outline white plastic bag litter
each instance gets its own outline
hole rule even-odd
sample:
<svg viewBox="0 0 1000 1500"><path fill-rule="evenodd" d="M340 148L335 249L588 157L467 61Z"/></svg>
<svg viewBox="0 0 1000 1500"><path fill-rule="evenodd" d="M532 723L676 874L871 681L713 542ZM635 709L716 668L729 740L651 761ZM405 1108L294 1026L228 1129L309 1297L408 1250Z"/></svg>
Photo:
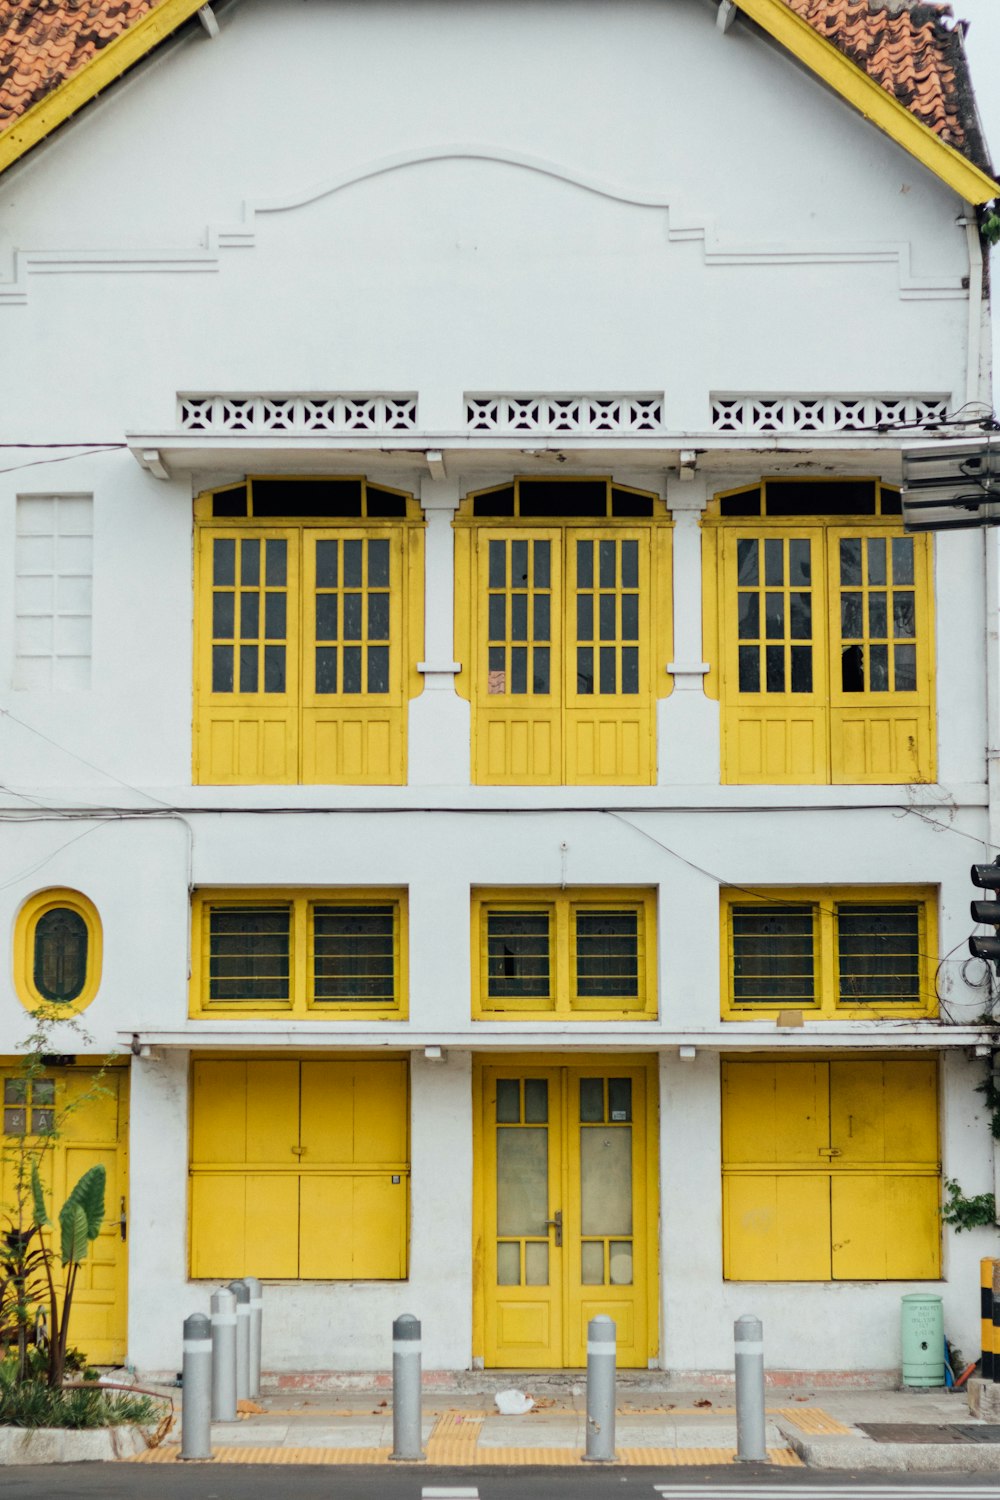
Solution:
<svg viewBox="0 0 1000 1500"><path fill-rule="evenodd" d="M521 1390L512 1388L498 1392L495 1396L495 1404L501 1415L521 1415L530 1412L535 1406L534 1400Z"/></svg>

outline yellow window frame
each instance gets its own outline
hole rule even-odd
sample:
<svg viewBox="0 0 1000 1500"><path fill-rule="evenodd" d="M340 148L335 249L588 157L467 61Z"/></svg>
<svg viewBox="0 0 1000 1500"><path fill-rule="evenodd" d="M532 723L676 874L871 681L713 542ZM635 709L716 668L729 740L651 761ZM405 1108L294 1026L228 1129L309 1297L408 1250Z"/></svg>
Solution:
<svg viewBox="0 0 1000 1500"><path fill-rule="evenodd" d="M650 1020L657 1016L656 892L643 888L571 888L567 889L494 887L473 890L471 928L473 990L471 1015L477 1020L519 1016L531 1020ZM489 961L488 922L490 914L502 911L544 915L548 918L549 995L546 1002L539 997L494 998L489 995ZM635 913L637 931L638 995L609 998L578 995L576 923L578 915L589 913Z"/></svg>
<svg viewBox="0 0 1000 1500"><path fill-rule="evenodd" d="M932 538L905 534L900 516L882 512L885 496L896 496L896 488L869 477L862 482L874 484L878 514L796 516L771 516L767 509L768 479L715 494L703 519L703 619L705 656L710 665L704 691L722 707L722 780L724 784L902 784L933 782L936 776L935 668ZM736 595L736 544L738 537L808 539L812 548L812 691L808 693L744 693L739 690L738 627L734 612ZM841 592L838 543L845 538L885 538L888 543L905 536L913 546L916 661L916 688L909 692L843 691L841 680ZM762 495L761 515L721 516L722 500L757 489ZM843 478L822 476L807 481L818 486L843 484Z"/></svg>
<svg viewBox="0 0 1000 1500"><path fill-rule="evenodd" d="M96 907L92 901L80 892L69 888L49 888L33 895L24 902L16 916L12 949L14 986L19 999L26 1009L53 1017L78 1014L88 1007L97 994L101 980L103 957L102 923ZM50 1000L41 993L35 982L35 936L40 919L49 912L61 908L68 909L81 918L87 928L87 959L83 987L74 1000L65 1002Z"/></svg>
<svg viewBox="0 0 1000 1500"><path fill-rule="evenodd" d="M195 499L194 592L195 598L193 784L406 784L406 705L424 689L417 664L423 654L424 608L424 523L418 502L408 492L377 485L405 502L406 516L388 518L367 516L254 518L252 475L241 484L204 492ZM311 669L316 641L316 543L325 539L372 541L380 537L390 542L389 688L387 692L317 694ZM213 616L213 543L225 537L287 541L285 689L282 693L213 692L212 686ZM246 491L248 515L212 516L215 495L233 489ZM291 485L316 476L265 476ZM361 487L361 510L366 511L367 480L353 475ZM366 602L370 591L367 581L360 594Z"/></svg>
<svg viewBox="0 0 1000 1500"><path fill-rule="evenodd" d="M721 892L721 1018L726 1022L776 1018L780 1013L801 1011L805 1019L866 1019L871 1020L931 1018L938 1016L939 1004L935 981L938 962L937 892L926 886L779 887L750 891L731 889ZM839 981L837 911L840 905L875 907L895 903L918 906L918 980L920 999L918 1004L852 1004L839 1000ZM763 1004L737 1004L734 991L734 953L733 912L736 907L757 906L763 909L772 906L804 905L812 907L814 1002L810 1007L789 1003Z"/></svg>
<svg viewBox="0 0 1000 1500"><path fill-rule="evenodd" d="M335 1024L343 1020L405 1020L408 1015L408 892L398 888L313 888L306 890L255 887L239 889L198 889L192 896L191 978L189 988L189 1014L192 1019L207 1019L223 1015L255 1015L259 1017L325 1019ZM393 912L393 982L395 998L393 1005L315 1001L313 924L315 907L328 904L340 906L391 905ZM284 906L289 909L289 1001L266 1000L227 1001L209 999L210 913L216 909L233 909Z"/></svg>

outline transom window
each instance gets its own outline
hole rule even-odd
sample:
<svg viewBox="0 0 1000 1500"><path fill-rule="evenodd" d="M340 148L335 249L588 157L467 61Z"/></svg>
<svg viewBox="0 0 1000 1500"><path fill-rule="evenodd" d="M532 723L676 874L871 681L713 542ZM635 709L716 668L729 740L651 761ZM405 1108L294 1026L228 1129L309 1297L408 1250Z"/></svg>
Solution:
<svg viewBox="0 0 1000 1500"><path fill-rule="evenodd" d="M599 893L530 891L520 893L481 891L474 898L475 969L478 977L473 1013L483 1015L517 1011L549 1015L584 1012L590 1015L655 1014L654 898L651 893L632 891Z"/></svg>
<svg viewBox="0 0 1000 1500"><path fill-rule="evenodd" d="M207 1015L221 1010L328 1015L400 1016L405 1013L405 899L400 893L376 891L361 896L314 892L278 897L267 893L255 899L251 893L200 893L194 897L193 918L197 962L192 965L192 1015Z"/></svg>
<svg viewBox="0 0 1000 1500"><path fill-rule="evenodd" d="M735 891L723 899L725 967L723 1016L735 1019L790 1010L820 1017L837 1014L917 1016L937 1012L932 978L936 967L934 908L926 892L891 889L883 891L805 891L798 900L783 895L748 897Z"/></svg>

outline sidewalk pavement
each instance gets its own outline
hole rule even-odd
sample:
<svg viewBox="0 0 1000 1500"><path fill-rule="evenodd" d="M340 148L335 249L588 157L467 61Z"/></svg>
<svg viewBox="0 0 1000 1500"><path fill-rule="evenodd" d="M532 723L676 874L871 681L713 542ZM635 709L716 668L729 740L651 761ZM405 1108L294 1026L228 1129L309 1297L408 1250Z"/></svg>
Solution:
<svg viewBox="0 0 1000 1500"><path fill-rule="evenodd" d="M971 1418L965 1392L785 1388L767 1393L767 1445L770 1464L835 1470L1000 1472L1000 1436L1000 1428ZM479 1468L518 1465L573 1466L583 1463L586 1417L584 1380L554 1383L529 1373L502 1372L482 1377L480 1391L424 1390L423 1443L428 1465ZM214 1424L212 1436L216 1462L280 1464L385 1464L392 1450L391 1396L360 1389L352 1391L284 1391L247 1405L236 1424ZM616 1424L617 1461L622 1464L668 1467L734 1463L736 1446L736 1416L731 1391L672 1391L665 1376L660 1389L628 1389L627 1378L619 1378ZM499 1415L492 1398L498 1390L512 1387L528 1391L537 1401L536 1410L517 1418ZM179 1392L172 1392L178 1419L163 1443L130 1461L167 1464L178 1460L181 1427ZM858 1424L890 1425L889 1442Z"/></svg>

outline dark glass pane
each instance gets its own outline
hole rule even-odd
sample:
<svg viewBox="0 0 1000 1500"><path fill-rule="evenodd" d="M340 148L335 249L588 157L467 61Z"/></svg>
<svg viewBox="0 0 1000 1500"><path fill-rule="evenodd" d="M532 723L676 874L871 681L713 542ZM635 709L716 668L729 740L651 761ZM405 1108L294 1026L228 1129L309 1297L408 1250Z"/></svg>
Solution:
<svg viewBox="0 0 1000 1500"><path fill-rule="evenodd" d="M594 680L593 649L589 647L580 647L577 651L577 691L581 694L588 695L594 693Z"/></svg>
<svg viewBox="0 0 1000 1500"><path fill-rule="evenodd" d="M547 694L551 691L550 670L550 651L548 647L536 647L533 652L533 692L537 694Z"/></svg>
<svg viewBox="0 0 1000 1500"><path fill-rule="evenodd" d="M527 649L523 646L511 647L510 655L511 663L511 677L510 692L517 694L523 694L527 692Z"/></svg>
<svg viewBox="0 0 1000 1500"><path fill-rule="evenodd" d="M621 583L623 588L638 588L638 542L634 540L624 540L621 544Z"/></svg>
<svg viewBox="0 0 1000 1500"><path fill-rule="evenodd" d="M507 486L500 489L474 499L473 506L473 512L475 516L511 516L515 515L514 494L514 486Z"/></svg>
<svg viewBox="0 0 1000 1500"><path fill-rule="evenodd" d="M518 592L511 594L511 628L510 637L512 641L522 642L528 640L528 597L526 593Z"/></svg>
<svg viewBox="0 0 1000 1500"><path fill-rule="evenodd" d="M766 674L766 691L779 693L785 691L785 652L783 646L767 646L765 650Z"/></svg>
<svg viewBox="0 0 1000 1500"><path fill-rule="evenodd" d="M282 592L270 592L265 595L265 635L268 640L283 640L286 633L286 594Z"/></svg>
<svg viewBox="0 0 1000 1500"><path fill-rule="evenodd" d="M286 658L286 648L282 645L266 645L264 649L264 692L269 693L284 693L286 686L285 668Z"/></svg>
<svg viewBox="0 0 1000 1500"><path fill-rule="evenodd" d="M216 592L213 596L213 636L217 639L232 639L234 634L234 594L230 592Z"/></svg>
<svg viewBox="0 0 1000 1500"><path fill-rule="evenodd" d="M260 578L260 544L258 539L243 539L240 545L240 581L245 586L255 586L259 584Z"/></svg>
<svg viewBox="0 0 1000 1500"><path fill-rule="evenodd" d="M916 648L912 645L899 645L894 648L894 662L895 672L894 691L899 692L915 692L917 687L916 674Z"/></svg>
<svg viewBox="0 0 1000 1500"><path fill-rule="evenodd" d="M864 636L863 620L863 595L858 592L843 592L841 596L841 635L843 640L859 640Z"/></svg>
<svg viewBox="0 0 1000 1500"><path fill-rule="evenodd" d="M28 1084L26 1079L20 1078L4 1078L3 1101L4 1105L26 1104L28 1097Z"/></svg>
<svg viewBox="0 0 1000 1500"><path fill-rule="evenodd" d="M616 621L616 595L612 593L602 593L599 598L600 639L604 641L613 641L617 638Z"/></svg>
<svg viewBox="0 0 1000 1500"><path fill-rule="evenodd" d="M911 638L915 636L915 595L910 592L896 590L893 594L893 625L894 635L898 638Z"/></svg>
<svg viewBox="0 0 1000 1500"><path fill-rule="evenodd" d="M349 1004L358 1003L392 1004L395 999L394 908L386 906L316 906L313 913L314 953L313 959L314 999L318 1002Z"/></svg>
<svg viewBox="0 0 1000 1500"><path fill-rule="evenodd" d="M502 593L491 593L488 597L488 620L489 640L500 641L506 640L506 595Z"/></svg>
<svg viewBox="0 0 1000 1500"><path fill-rule="evenodd" d="M388 539L373 539L368 541L368 585L373 588L388 588L390 580L389 572L390 560L390 545Z"/></svg>
<svg viewBox="0 0 1000 1500"><path fill-rule="evenodd" d="M576 948L577 994L582 998L625 998L638 996L638 914L634 911L619 912L576 912Z"/></svg>
<svg viewBox="0 0 1000 1500"><path fill-rule="evenodd" d="M759 594L750 592L739 592L738 597L738 607L739 639L744 640L755 640L759 638Z"/></svg>
<svg viewBox="0 0 1000 1500"><path fill-rule="evenodd" d="M494 588L503 588L506 584L506 571L507 547L505 542L492 539L489 543L489 587Z"/></svg>
<svg viewBox="0 0 1000 1500"><path fill-rule="evenodd" d="M355 479L277 480L258 480L252 482L254 516L261 517L306 516L315 517L357 517L361 515L361 482Z"/></svg>
<svg viewBox="0 0 1000 1500"><path fill-rule="evenodd" d="M868 583L873 586L886 584L886 539L881 537L867 539Z"/></svg>
<svg viewBox="0 0 1000 1500"><path fill-rule="evenodd" d="M547 1081L543 1079L524 1079L524 1113L525 1123L533 1124L538 1123L546 1123L548 1119L548 1110Z"/></svg>
<svg viewBox="0 0 1000 1500"><path fill-rule="evenodd" d="M343 647L342 652L342 671L343 675L342 692L352 694L356 694L362 691L361 673L362 659L361 646L352 645Z"/></svg>
<svg viewBox="0 0 1000 1500"><path fill-rule="evenodd" d="M811 581L811 544L808 539L800 538L791 538L788 544L789 572L789 580L792 585L809 585Z"/></svg>
<svg viewBox="0 0 1000 1500"><path fill-rule="evenodd" d="M273 587L283 587L287 581L287 540L278 538L266 540L265 579L267 585Z"/></svg>
<svg viewBox="0 0 1000 1500"><path fill-rule="evenodd" d="M492 695L506 693L506 652L503 646L489 648L488 656L488 693Z"/></svg>
<svg viewBox="0 0 1000 1500"><path fill-rule="evenodd" d="M611 514L616 517L651 517L655 511L652 497L643 496L613 487L612 494Z"/></svg>
<svg viewBox="0 0 1000 1500"><path fill-rule="evenodd" d="M842 690L847 693L860 692L865 691L864 650L861 645L852 645L842 650Z"/></svg>
<svg viewBox="0 0 1000 1500"><path fill-rule="evenodd" d="M792 1007L811 1006L814 1002L813 909L808 905L782 906L768 904L760 906L734 906L732 910L734 999L737 1004L779 1005Z"/></svg>
<svg viewBox="0 0 1000 1500"><path fill-rule="evenodd" d="M773 538L767 538L764 543L765 561L765 583L772 586L781 585L785 582L784 567L784 544L781 539Z"/></svg>
<svg viewBox="0 0 1000 1500"><path fill-rule="evenodd" d="M256 693L258 689L258 647L254 645L241 645L239 649L240 671L239 692L244 693Z"/></svg>
<svg viewBox="0 0 1000 1500"><path fill-rule="evenodd" d="M604 1104L604 1081L600 1078L581 1078L580 1083L580 1120L584 1123L594 1123L603 1122L605 1117Z"/></svg>
<svg viewBox="0 0 1000 1500"><path fill-rule="evenodd" d="M602 588L614 588L617 582L617 549L615 541L601 540L599 544L599 580Z"/></svg>
<svg viewBox="0 0 1000 1500"><path fill-rule="evenodd" d="M343 582L346 587L361 588L363 581L363 557L364 543L359 539L354 539L343 542Z"/></svg>
<svg viewBox="0 0 1000 1500"><path fill-rule="evenodd" d="M213 495L212 510L213 517L245 517L248 513L248 504L247 487L244 485L217 492Z"/></svg>
<svg viewBox="0 0 1000 1500"><path fill-rule="evenodd" d="M638 640L639 634L639 599L637 594L628 593L621 596L621 635L623 640Z"/></svg>
<svg viewBox="0 0 1000 1500"><path fill-rule="evenodd" d="M511 586L525 585L528 581L528 542L524 540L515 540L510 545L511 567Z"/></svg>
<svg viewBox="0 0 1000 1500"><path fill-rule="evenodd" d="M607 484L602 481L561 481L525 479L519 481L519 514L525 517L555 516L570 517L606 516L608 503Z"/></svg>
<svg viewBox="0 0 1000 1500"><path fill-rule="evenodd" d="M34 927L34 963L33 974L35 987L45 1000L57 1003L70 1003L82 993L86 981L89 939L86 921L79 913L69 908L57 907L42 914Z"/></svg>
<svg viewBox="0 0 1000 1500"><path fill-rule="evenodd" d="M894 1003L916 1005L920 1000L919 966L919 907L913 903L881 905L841 904L837 910L840 1003L851 1005Z"/></svg>
<svg viewBox="0 0 1000 1500"><path fill-rule="evenodd" d="M366 484L366 514L373 518L406 518L406 496L398 494Z"/></svg>
<svg viewBox="0 0 1000 1500"><path fill-rule="evenodd" d="M600 693L605 694L613 694L617 691L616 680L617 654L614 647L601 647L599 652L600 666Z"/></svg>
<svg viewBox="0 0 1000 1500"><path fill-rule="evenodd" d="M750 647L741 646L739 650L739 691L755 693L760 691L760 667L759 650L756 646Z"/></svg>
<svg viewBox="0 0 1000 1500"><path fill-rule="evenodd" d="M216 538L213 545L213 583L217 586L226 586L235 584L235 540L230 538L220 539Z"/></svg>
<svg viewBox="0 0 1000 1500"><path fill-rule="evenodd" d="M243 639L257 639L259 632L259 602L260 596L257 591L242 591L240 597L240 634Z"/></svg>
<svg viewBox="0 0 1000 1500"><path fill-rule="evenodd" d="M759 582L759 545L756 539L740 538L737 543L738 582L743 586L757 586Z"/></svg>
<svg viewBox="0 0 1000 1500"><path fill-rule="evenodd" d="M363 595L359 593L352 593L344 592L343 597L343 640L360 641L363 637L362 613Z"/></svg>
<svg viewBox="0 0 1000 1500"><path fill-rule="evenodd" d="M338 582L338 565L339 543L334 540L319 540L316 545L316 581L318 587L336 587Z"/></svg>
<svg viewBox="0 0 1000 1500"><path fill-rule="evenodd" d="M53 1109L43 1108L32 1108L31 1113L31 1125L32 1133L39 1135L50 1134L54 1132L55 1126L55 1115Z"/></svg>
<svg viewBox="0 0 1000 1500"><path fill-rule="evenodd" d="M223 693L232 692L234 687L233 650L230 646L213 646L212 653L212 693Z"/></svg>
<svg viewBox="0 0 1000 1500"><path fill-rule="evenodd" d="M534 578L534 586L538 589L549 589L550 583L551 546L548 540L535 541L533 548Z"/></svg>
<svg viewBox="0 0 1000 1500"><path fill-rule="evenodd" d="M812 658L812 647L793 645L791 649L791 692L796 693L811 693L813 689Z"/></svg>
<svg viewBox="0 0 1000 1500"><path fill-rule="evenodd" d="M55 1104L55 1083L54 1079L35 1078L31 1090L32 1103L37 1106L50 1106Z"/></svg>
<svg viewBox="0 0 1000 1500"><path fill-rule="evenodd" d="M316 651L316 692L321 694L337 692L337 672L338 652L336 647L318 647Z"/></svg>
<svg viewBox="0 0 1000 1500"><path fill-rule="evenodd" d="M582 593L577 595L577 640L582 641L592 641L594 637L594 597L592 593Z"/></svg>
<svg viewBox="0 0 1000 1500"><path fill-rule="evenodd" d="M882 486L881 491L881 515L898 515L902 514L901 493L898 489Z"/></svg>
<svg viewBox="0 0 1000 1500"><path fill-rule="evenodd" d="M869 648L870 682L870 690L874 692L883 692L889 690L888 672L888 647L884 645L874 645Z"/></svg>
<svg viewBox="0 0 1000 1500"><path fill-rule="evenodd" d="M785 634L784 623L784 595L777 593L766 593L765 601L766 638L770 640L782 640Z"/></svg>
<svg viewBox="0 0 1000 1500"><path fill-rule="evenodd" d="M811 639L812 630L811 625L811 594L805 593L793 593L789 595L790 613L790 637L795 640L806 640Z"/></svg>
<svg viewBox="0 0 1000 1500"><path fill-rule="evenodd" d="M608 1089L609 1118L612 1123L627 1122L632 1121L632 1080L628 1078L608 1078Z"/></svg>
<svg viewBox="0 0 1000 1500"><path fill-rule="evenodd" d="M761 491L758 487L725 496L720 501L720 515L725 516L758 516L761 512Z"/></svg>
<svg viewBox="0 0 1000 1500"><path fill-rule="evenodd" d="M842 587L860 586L862 582L861 563L861 540L857 538L841 538L840 543L840 582Z"/></svg>
<svg viewBox="0 0 1000 1500"><path fill-rule="evenodd" d="M389 639L389 593L375 592L368 595L368 639L374 641L384 641Z"/></svg>
<svg viewBox="0 0 1000 1500"><path fill-rule="evenodd" d="M546 594L535 594L533 601L534 610L533 629L534 640L542 642L549 640L551 627L550 614L550 596Z"/></svg>
<svg viewBox="0 0 1000 1500"><path fill-rule="evenodd" d="M639 693L639 653L637 647L626 646L621 649L621 692L629 694Z"/></svg>
<svg viewBox="0 0 1000 1500"><path fill-rule="evenodd" d="M893 581L896 585L905 584L912 584L914 580L914 558L912 537L898 537L892 539L892 573Z"/></svg>
<svg viewBox="0 0 1000 1500"><path fill-rule="evenodd" d="M579 588L588 589L594 586L594 543L590 541L577 541L577 584Z"/></svg>
<svg viewBox="0 0 1000 1500"><path fill-rule="evenodd" d="M268 907L211 908L209 921L209 1000L236 1002L273 1000L286 1002L289 998L290 950L290 909L282 906Z"/></svg>
<svg viewBox="0 0 1000 1500"><path fill-rule="evenodd" d="M497 1081L497 1092L496 1115L498 1123L520 1123L520 1092L519 1081L515 1079L502 1079Z"/></svg>
<svg viewBox="0 0 1000 1500"><path fill-rule="evenodd" d="M769 480L767 484L766 501L768 516L868 515L876 512L876 487L873 481L791 481Z"/></svg>
<svg viewBox="0 0 1000 1500"><path fill-rule="evenodd" d="M489 911L487 918L487 987L490 998L549 998L549 919L547 914L499 911Z"/></svg>
<svg viewBox="0 0 1000 1500"><path fill-rule="evenodd" d="M370 646L368 650L368 675L367 692L372 693L386 693L389 689L389 648L385 646Z"/></svg>
<svg viewBox="0 0 1000 1500"><path fill-rule="evenodd" d="M315 600L316 614L316 638L320 641L330 641L338 639L338 613L339 595L335 593L318 593Z"/></svg>
<svg viewBox="0 0 1000 1500"><path fill-rule="evenodd" d="M869 593L868 598L869 620L869 635L876 639L884 639L887 635L887 598L883 591Z"/></svg>

